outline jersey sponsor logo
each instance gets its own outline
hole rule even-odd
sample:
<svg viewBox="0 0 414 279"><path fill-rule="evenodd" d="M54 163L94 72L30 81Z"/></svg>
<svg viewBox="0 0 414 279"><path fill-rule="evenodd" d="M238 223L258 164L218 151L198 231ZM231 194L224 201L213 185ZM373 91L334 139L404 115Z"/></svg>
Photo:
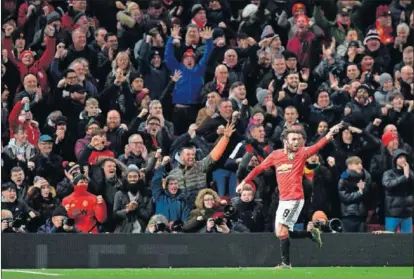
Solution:
<svg viewBox="0 0 414 279"><path fill-rule="evenodd" d="M76 208L72 210L72 216L88 215L88 210L84 209L80 209Z"/></svg>
<svg viewBox="0 0 414 279"><path fill-rule="evenodd" d="M276 170L279 174L283 173L287 173L291 172L293 165L294 164L283 164L279 166L278 166Z"/></svg>

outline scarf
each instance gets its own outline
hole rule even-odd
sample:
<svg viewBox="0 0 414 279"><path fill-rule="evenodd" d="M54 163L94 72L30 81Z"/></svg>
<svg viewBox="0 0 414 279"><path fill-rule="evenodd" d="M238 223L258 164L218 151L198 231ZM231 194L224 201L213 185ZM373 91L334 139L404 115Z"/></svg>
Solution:
<svg viewBox="0 0 414 279"><path fill-rule="evenodd" d="M196 24L200 29L203 29L205 26L207 22L208 21L197 21L194 17L192 20L192 23Z"/></svg>
<svg viewBox="0 0 414 279"><path fill-rule="evenodd" d="M385 45L387 45L393 43L394 39L392 34L393 32L393 28L391 27L381 27L377 20L376 25L376 29L378 30L381 43Z"/></svg>

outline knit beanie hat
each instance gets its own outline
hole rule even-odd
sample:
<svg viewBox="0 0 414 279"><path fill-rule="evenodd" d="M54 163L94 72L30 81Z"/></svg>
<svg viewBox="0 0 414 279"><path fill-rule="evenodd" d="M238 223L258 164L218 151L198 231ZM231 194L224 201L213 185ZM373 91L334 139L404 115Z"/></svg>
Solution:
<svg viewBox="0 0 414 279"><path fill-rule="evenodd" d="M61 216L68 217L67 212L65 208L61 206L56 207L53 211L52 216L52 217L59 216Z"/></svg>
<svg viewBox="0 0 414 279"><path fill-rule="evenodd" d="M392 81L393 79L391 75L387 73L382 73L380 76L380 84L382 87L385 83L386 82L390 80Z"/></svg>
<svg viewBox="0 0 414 279"><path fill-rule="evenodd" d="M374 29L370 29L367 34L365 38L363 43L365 44L363 45L366 45L368 41L369 40L374 39L380 41L380 38L378 30Z"/></svg>
<svg viewBox="0 0 414 279"><path fill-rule="evenodd" d="M270 92L266 89L263 89L259 88L258 90L257 88L256 96L259 104L262 105L263 105L264 100L265 98L269 93Z"/></svg>
<svg viewBox="0 0 414 279"><path fill-rule="evenodd" d="M30 54L33 58L34 57L33 52L30 50L25 50L21 52L19 56L19 60L22 61L22 59L26 54Z"/></svg>
<svg viewBox="0 0 414 279"><path fill-rule="evenodd" d="M132 164L130 164L129 166L128 164L127 172L128 174L132 172L139 173L139 170L137 166Z"/></svg>
<svg viewBox="0 0 414 279"><path fill-rule="evenodd" d="M379 17L391 15L391 12L389 6L385 5L379 5L376 10L376 18L380 18Z"/></svg>
<svg viewBox="0 0 414 279"><path fill-rule="evenodd" d="M59 13L55 11L51 12L48 16L47 14L47 23L48 25L55 21L57 21L61 20L61 17Z"/></svg>
<svg viewBox="0 0 414 279"><path fill-rule="evenodd" d="M140 93L136 95L136 101L137 105L141 104L142 101L146 95L149 95L149 92L145 90L146 91L141 91Z"/></svg>
<svg viewBox="0 0 414 279"><path fill-rule="evenodd" d="M381 139L384 146L387 147L392 140L397 139L398 139L398 134L394 132L388 132L383 134Z"/></svg>
<svg viewBox="0 0 414 279"><path fill-rule="evenodd" d="M262 34L261 35L261 40L262 40L266 38L272 37L275 33L271 25L266 25L263 30Z"/></svg>
<svg viewBox="0 0 414 279"><path fill-rule="evenodd" d="M130 73L129 80L131 85L135 79L140 78L143 80L144 80L143 75L139 72L135 72L137 71Z"/></svg>
<svg viewBox="0 0 414 279"><path fill-rule="evenodd" d="M306 13L306 6L305 8L304 4L300 3L297 3L293 5L292 10L292 14L294 15L297 10L300 9L305 11Z"/></svg>
<svg viewBox="0 0 414 279"><path fill-rule="evenodd" d="M82 12L78 12L74 17L74 23L76 23L82 16L86 16L86 14Z"/></svg>
<svg viewBox="0 0 414 279"><path fill-rule="evenodd" d="M77 185L78 184L80 180L88 180L88 179L85 175L81 174L79 174L75 176L73 181L73 185Z"/></svg>
<svg viewBox="0 0 414 279"><path fill-rule="evenodd" d="M212 37L213 41L218 38L220 37L224 37L225 35L224 31L220 28L218 28L220 27L216 28L213 30Z"/></svg>
<svg viewBox="0 0 414 279"><path fill-rule="evenodd" d="M189 48L190 49L187 49L183 55L183 59L187 57L191 57L195 58L196 56L193 49Z"/></svg>
<svg viewBox="0 0 414 279"><path fill-rule="evenodd" d="M67 171L70 175L75 169L80 168L80 165L75 163L76 162L71 162L65 161L62 163L62 167L63 166L65 171Z"/></svg>
<svg viewBox="0 0 414 279"><path fill-rule="evenodd" d="M312 217L312 222L318 221L319 220L323 220L327 221L328 219L326 214L322 211L315 211Z"/></svg>
<svg viewBox="0 0 414 279"><path fill-rule="evenodd" d="M200 4L197 4L193 5L193 6L191 10L191 18L194 18L198 12L203 11L201 10L205 10L203 6Z"/></svg>

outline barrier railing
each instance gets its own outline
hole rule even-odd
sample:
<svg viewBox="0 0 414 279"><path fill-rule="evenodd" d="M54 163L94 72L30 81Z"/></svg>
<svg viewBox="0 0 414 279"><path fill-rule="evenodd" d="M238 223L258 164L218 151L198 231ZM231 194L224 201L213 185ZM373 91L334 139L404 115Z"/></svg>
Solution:
<svg viewBox="0 0 414 279"><path fill-rule="evenodd" d="M179 234L175 235L165 234L108 234L96 235L74 234L56 234L52 235L38 234L2 234L2 268L123 268L156 267L257 267L273 266L280 262L279 241L271 234L232 234L226 235L212 234ZM291 241L291 259L294 266L412 266L413 256L413 235L333 234L323 234L324 246L320 249L316 248L315 244L308 239Z"/></svg>

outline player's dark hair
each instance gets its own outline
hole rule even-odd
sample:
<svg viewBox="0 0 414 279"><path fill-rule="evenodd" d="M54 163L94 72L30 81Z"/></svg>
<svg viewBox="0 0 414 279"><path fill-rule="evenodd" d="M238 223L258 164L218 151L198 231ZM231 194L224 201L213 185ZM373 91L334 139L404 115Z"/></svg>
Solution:
<svg viewBox="0 0 414 279"><path fill-rule="evenodd" d="M284 140L287 140L289 134L301 134L301 131L297 129L288 128L286 129L282 132L281 138Z"/></svg>

